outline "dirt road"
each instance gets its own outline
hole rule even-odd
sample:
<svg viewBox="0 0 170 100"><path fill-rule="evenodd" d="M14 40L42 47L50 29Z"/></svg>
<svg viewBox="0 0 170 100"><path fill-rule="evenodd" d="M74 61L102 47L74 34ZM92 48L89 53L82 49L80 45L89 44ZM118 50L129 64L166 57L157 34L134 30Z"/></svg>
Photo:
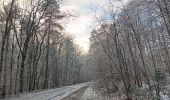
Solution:
<svg viewBox="0 0 170 100"><path fill-rule="evenodd" d="M81 98L83 94L89 86L86 86L72 93L68 96L60 100L81 100Z"/></svg>

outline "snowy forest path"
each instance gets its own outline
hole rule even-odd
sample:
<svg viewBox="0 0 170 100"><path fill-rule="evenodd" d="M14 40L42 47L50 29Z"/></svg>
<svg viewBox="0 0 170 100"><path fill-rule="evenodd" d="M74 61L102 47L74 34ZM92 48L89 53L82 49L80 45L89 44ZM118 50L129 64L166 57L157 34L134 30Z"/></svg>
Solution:
<svg viewBox="0 0 170 100"><path fill-rule="evenodd" d="M66 97L60 100L81 100L81 98L84 93L89 86L84 86L86 87L83 87L76 91L71 93L71 94Z"/></svg>
<svg viewBox="0 0 170 100"><path fill-rule="evenodd" d="M79 91L85 88L86 86L86 90L89 86L89 83L81 83L79 84L78 84L70 86L66 86L59 88L46 90L38 92L34 93L36 92L28 93L26 93L22 95L21 95L18 97L17 98L15 97L6 98L5 100L66 100L62 98L65 98L75 93L78 93L75 91ZM65 99L68 100L70 99Z"/></svg>

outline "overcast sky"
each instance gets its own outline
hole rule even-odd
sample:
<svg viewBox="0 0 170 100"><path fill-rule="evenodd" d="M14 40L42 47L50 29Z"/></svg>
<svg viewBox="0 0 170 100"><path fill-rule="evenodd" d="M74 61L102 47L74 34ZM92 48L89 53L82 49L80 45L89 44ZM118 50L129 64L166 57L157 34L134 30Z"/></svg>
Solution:
<svg viewBox="0 0 170 100"><path fill-rule="evenodd" d="M89 47L89 39L91 30L95 27L94 24L95 26L96 19L94 17L94 13L95 15L96 11L102 14L99 10L101 8L108 6L108 0L65 0L64 5L63 3L62 10L65 11L74 11L72 12L76 13L77 17L73 20L68 23L65 28L66 32L72 34L75 41L84 51L88 51ZM115 0L114 4L116 5L120 5ZM126 1L128 0L123 0Z"/></svg>

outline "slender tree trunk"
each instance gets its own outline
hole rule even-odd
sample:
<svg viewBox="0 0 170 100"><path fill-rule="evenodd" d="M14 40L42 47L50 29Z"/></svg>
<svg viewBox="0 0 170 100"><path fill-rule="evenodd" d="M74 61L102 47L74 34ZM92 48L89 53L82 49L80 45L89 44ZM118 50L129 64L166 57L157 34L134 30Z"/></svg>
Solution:
<svg viewBox="0 0 170 100"><path fill-rule="evenodd" d="M49 20L48 25L48 29L47 33L48 31L47 38L47 42L46 55L46 63L45 67L46 65L45 73L45 77L43 89L47 89L48 88L49 78L49 50L50 46L49 48L50 44L50 33L51 35L50 30L51 32L50 28L50 24L51 20L50 22L51 19L52 18L48 19Z"/></svg>
<svg viewBox="0 0 170 100"><path fill-rule="evenodd" d="M6 95L6 91L7 77L7 63L8 59L7 61L8 57L8 53L9 41L9 35L7 36L6 47L5 57L4 68L4 77L3 82L4 80L3 85L2 96L5 97Z"/></svg>
<svg viewBox="0 0 170 100"><path fill-rule="evenodd" d="M9 12L5 12L7 13L7 16L5 24L5 31L2 35L2 39L1 37L2 41L2 42L0 54L0 82L2 77L1 76L3 67L4 55L5 45L7 36L11 33L10 32L11 28L10 30L11 26L10 21L12 18L11 14L13 9L12 9L15 2L15 0L12 0ZM1 85L1 81L0 83Z"/></svg>
<svg viewBox="0 0 170 100"><path fill-rule="evenodd" d="M20 88L19 92L22 93L24 89L24 77L25 67L25 63L27 55L28 43L30 39L31 38L27 37L25 42L24 45L23 50L21 54L21 61L20 68L21 66L20 71Z"/></svg>
<svg viewBox="0 0 170 100"><path fill-rule="evenodd" d="M10 66L10 85L9 92L10 90L10 95L12 95L13 91L13 63L14 65L13 61L14 49L15 45L16 44L12 43L12 47L11 50L12 48L11 53ZM14 42L14 34L13 36L12 39L13 37L12 42Z"/></svg>

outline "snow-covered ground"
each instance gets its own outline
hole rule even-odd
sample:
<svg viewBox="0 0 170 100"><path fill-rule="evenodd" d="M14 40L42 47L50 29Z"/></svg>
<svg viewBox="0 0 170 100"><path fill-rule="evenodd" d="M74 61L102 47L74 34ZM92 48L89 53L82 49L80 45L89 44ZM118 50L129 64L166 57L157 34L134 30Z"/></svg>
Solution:
<svg viewBox="0 0 170 100"><path fill-rule="evenodd" d="M83 94L82 95L78 97L82 98L79 100L124 100L119 98L118 97L117 95L113 95L113 98L104 98L93 89L93 85L95 85L91 82L92 83L83 83L75 85L69 86L65 86L60 88L45 90L39 92L27 93L24 94L19 96L20 97L13 97L6 99L3 100L68 100L64 98L68 98L73 96L72 95L76 93L78 94L77 91L81 92L81 93ZM170 100L170 98L162 92L160 93L161 99L162 100ZM84 91L82 93L81 90L83 88L84 88L86 87L88 88ZM168 89L170 89L170 85L167 85ZM144 85L142 86L147 86L145 85ZM72 99L70 100L75 100L73 99ZM170 82L169 80L168 82Z"/></svg>
<svg viewBox="0 0 170 100"><path fill-rule="evenodd" d="M95 92L95 89L94 91L93 86L90 86L84 93L81 100L121 100L116 96L115 96L111 98L106 98L105 96L105 98L100 95L100 94Z"/></svg>
<svg viewBox="0 0 170 100"><path fill-rule="evenodd" d="M82 100L98 100L98 97L96 93L95 92L92 87L89 87L84 93L82 97Z"/></svg>
<svg viewBox="0 0 170 100"><path fill-rule="evenodd" d="M90 83L82 83L80 84L79 84L71 86L67 86L59 88L54 89L46 90L40 92L34 93L28 93L24 95L19 96L21 97L16 98L12 98L12 97L4 100L60 100L65 97L69 95L71 93L78 90L83 87L88 85Z"/></svg>

